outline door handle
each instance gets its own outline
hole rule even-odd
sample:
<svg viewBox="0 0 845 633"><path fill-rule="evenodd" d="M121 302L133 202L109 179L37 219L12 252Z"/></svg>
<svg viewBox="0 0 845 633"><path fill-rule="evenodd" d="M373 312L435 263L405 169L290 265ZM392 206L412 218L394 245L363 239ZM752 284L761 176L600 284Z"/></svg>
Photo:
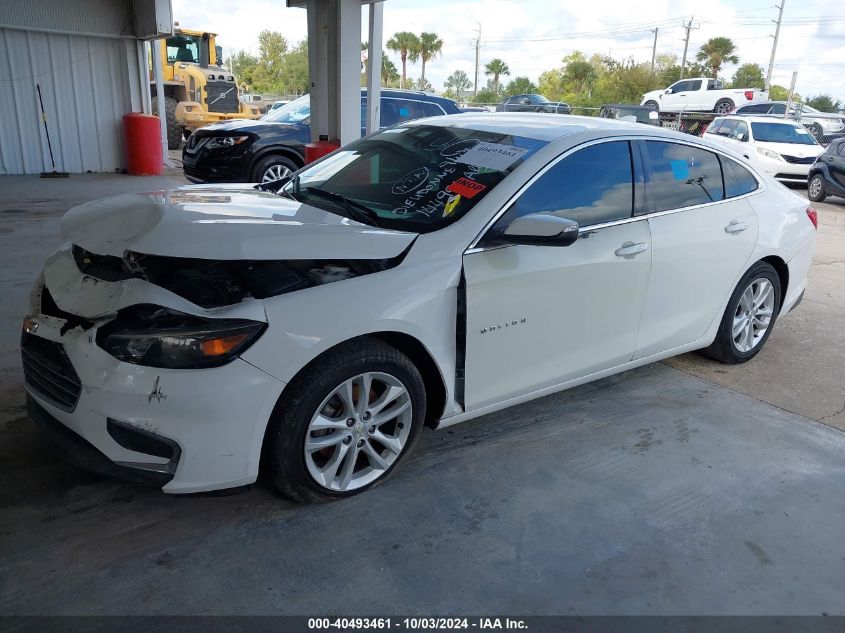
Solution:
<svg viewBox="0 0 845 633"><path fill-rule="evenodd" d="M626 241L615 251L615 255L624 258L632 258L638 254L645 252L648 248L648 244L641 242L636 243L628 241Z"/></svg>
<svg viewBox="0 0 845 633"><path fill-rule="evenodd" d="M744 222L733 220L725 227L725 232L731 234L735 234L744 231L748 228L748 223Z"/></svg>

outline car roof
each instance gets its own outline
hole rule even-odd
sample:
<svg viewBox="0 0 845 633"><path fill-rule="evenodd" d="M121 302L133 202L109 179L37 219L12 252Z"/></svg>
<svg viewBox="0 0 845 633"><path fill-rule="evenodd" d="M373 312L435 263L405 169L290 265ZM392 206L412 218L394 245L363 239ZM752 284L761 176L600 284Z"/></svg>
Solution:
<svg viewBox="0 0 845 633"><path fill-rule="evenodd" d="M568 115L551 115L543 113L466 113L413 120L401 125L441 125L447 127L456 127L494 133L507 133L550 142L581 132L609 132L615 134L633 133L664 136L675 139L691 140L690 135L636 123L605 118Z"/></svg>
<svg viewBox="0 0 845 633"><path fill-rule="evenodd" d="M764 123L775 123L790 124L788 125L803 127L801 124L791 119L787 119L769 116L758 116L738 115L735 114L731 115L727 115L717 118L738 120L742 121Z"/></svg>

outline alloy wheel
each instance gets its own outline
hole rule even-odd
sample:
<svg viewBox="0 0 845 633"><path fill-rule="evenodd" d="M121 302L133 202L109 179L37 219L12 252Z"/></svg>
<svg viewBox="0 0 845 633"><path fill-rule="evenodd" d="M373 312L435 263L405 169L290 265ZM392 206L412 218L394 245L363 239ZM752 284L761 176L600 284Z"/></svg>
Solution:
<svg viewBox="0 0 845 633"><path fill-rule="evenodd" d="M348 492L370 484L384 475L401 455L411 433L413 411L410 393L400 380L389 374L381 372L366 372L350 378L339 385L326 397L313 415L305 435L304 452L307 470L316 483L323 487L336 492Z"/></svg>
<svg viewBox="0 0 845 633"><path fill-rule="evenodd" d="M272 182L289 176L292 172L287 166L281 164L277 164L269 167L264 173L261 180L262 184Z"/></svg>
<svg viewBox="0 0 845 633"><path fill-rule="evenodd" d="M773 284L767 279L761 276L750 283L740 297L734 315L732 327L732 333L733 343L738 352L745 353L749 352L759 345L768 330L774 315L775 294Z"/></svg>
<svg viewBox="0 0 845 633"><path fill-rule="evenodd" d="M815 198L819 196L822 190L823 185L820 176L816 176L810 181L809 188L809 195L811 198Z"/></svg>
<svg viewBox="0 0 845 633"><path fill-rule="evenodd" d="M726 102L722 102L716 106L716 113L723 115L728 114L732 109L731 104Z"/></svg>

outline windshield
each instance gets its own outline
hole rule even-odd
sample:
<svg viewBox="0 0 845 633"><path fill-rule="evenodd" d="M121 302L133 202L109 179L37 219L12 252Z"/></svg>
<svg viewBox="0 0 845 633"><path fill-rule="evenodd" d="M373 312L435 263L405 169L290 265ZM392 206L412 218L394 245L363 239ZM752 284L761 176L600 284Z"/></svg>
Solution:
<svg viewBox="0 0 845 633"><path fill-rule="evenodd" d="M167 58L169 63L180 62L199 63L199 36L185 35L180 34L166 39Z"/></svg>
<svg viewBox="0 0 845 633"><path fill-rule="evenodd" d="M546 103L550 102L545 96L541 95L532 95L531 98L535 103Z"/></svg>
<svg viewBox="0 0 845 633"><path fill-rule="evenodd" d="M786 143L790 144L817 145L816 141L810 133L802 127L785 123L753 122L751 125L754 140L760 142Z"/></svg>
<svg viewBox="0 0 845 633"><path fill-rule="evenodd" d="M310 117L310 95L305 95L280 107L273 109L261 119L265 121L296 124L302 123Z"/></svg>
<svg viewBox="0 0 845 633"><path fill-rule="evenodd" d="M394 127L354 142L311 167L299 172L299 177L286 184L283 192L307 203L349 217L349 207L365 208L372 223L381 227L418 232L434 231L464 216L525 159L547 143L541 140L501 133L450 127L417 125L406 127Z"/></svg>

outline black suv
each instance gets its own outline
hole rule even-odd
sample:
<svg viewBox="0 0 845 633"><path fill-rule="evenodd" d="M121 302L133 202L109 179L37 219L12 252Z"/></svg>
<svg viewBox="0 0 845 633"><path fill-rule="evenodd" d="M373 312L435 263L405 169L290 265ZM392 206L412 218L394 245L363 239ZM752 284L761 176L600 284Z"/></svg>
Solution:
<svg viewBox="0 0 845 633"><path fill-rule="evenodd" d="M182 151L183 168L186 178L192 182L268 182L282 177L304 165L305 145L310 142L310 95L305 95L270 112L258 120L237 120L206 126L197 130L188 139ZM452 100L420 92L390 89L381 91L380 127L385 128L408 120L462 112ZM367 97L365 88L361 93L361 134L365 134L365 124Z"/></svg>
<svg viewBox="0 0 845 633"><path fill-rule="evenodd" d="M824 153L820 155L810 169L808 176L808 197L815 202L821 202L829 195L834 195L845 198L845 138L840 138L831 142Z"/></svg>
<svg viewBox="0 0 845 633"><path fill-rule="evenodd" d="M552 102L542 95L538 94L524 94L511 96L496 105L496 112L538 112L570 114L572 110L568 104L561 102Z"/></svg>

